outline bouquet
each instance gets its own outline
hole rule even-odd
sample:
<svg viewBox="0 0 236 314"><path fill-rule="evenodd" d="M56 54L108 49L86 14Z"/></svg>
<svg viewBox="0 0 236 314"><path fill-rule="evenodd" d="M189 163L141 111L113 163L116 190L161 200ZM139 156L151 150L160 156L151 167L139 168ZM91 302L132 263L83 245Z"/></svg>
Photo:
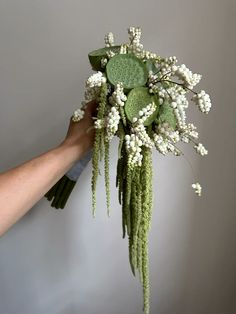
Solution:
<svg viewBox="0 0 236 314"><path fill-rule="evenodd" d="M186 121L186 111L190 103L197 106L202 113L208 114L211 107L211 101L209 95L203 90L198 92L193 89L200 81L202 75L193 73L185 64L177 65L177 57L162 57L155 53L145 50L140 42L141 30L138 26L128 28L129 42L119 45L114 45L114 37L112 33L108 33L105 37L105 47L91 52L88 55L92 68L96 72L86 80L85 99L82 103L82 107L74 112L73 121L82 120L86 103L94 99L97 99L97 116L94 123L95 131L95 140L93 149L68 172L46 195L52 206L56 208L64 208L70 194L80 174L88 162L92 158L92 178L91 182L93 215L95 215L96 201L96 189L97 179L100 173L99 168L100 163L104 158L104 171L107 209L109 214L110 195L109 184L109 145L114 136L118 136L119 140L117 165L116 184L118 188L118 196L122 209L122 217L123 237L128 236L129 246L129 262L134 276L138 273L143 289L143 309L145 314L149 314L149 299L148 238L151 222L153 201L152 178L153 173L152 160L152 149L154 148L163 155L170 153L180 157L183 153L178 146L178 142L191 143L195 151L203 156L209 152L198 140L198 133L195 125ZM192 184L196 194L200 196L202 191L201 185L197 182Z"/></svg>

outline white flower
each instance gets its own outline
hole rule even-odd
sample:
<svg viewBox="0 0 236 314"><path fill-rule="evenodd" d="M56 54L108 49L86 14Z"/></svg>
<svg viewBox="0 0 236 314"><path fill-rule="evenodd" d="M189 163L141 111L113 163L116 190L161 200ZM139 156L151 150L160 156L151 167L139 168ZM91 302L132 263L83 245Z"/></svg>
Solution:
<svg viewBox="0 0 236 314"><path fill-rule="evenodd" d="M211 102L210 96L203 90L201 90L200 93L197 94L193 96L192 100L195 102L201 112L208 114L210 110L212 105Z"/></svg>
<svg viewBox="0 0 236 314"><path fill-rule="evenodd" d="M195 191L195 193L199 196L201 196L202 189L201 185L197 182L198 183L194 183L193 182L192 187Z"/></svg>
<svg viewBox="0 0 236 314"><path fill-rule="evenodd" d="M79 108L80 109L75 110L73 115L72 120L74 122L78 122L83 118L85 113L84 110Z"/></svg>
<svg viewBox="0 0 236 314"><path fill-rule="evenodd" d="M145 127L141 121L141 119L138 119L137 123L135 125L131 130L139 139L142 143L142 145L143 145L149 148L153 148L154 144L153 142L147 133Z"/></svg>
<svg viewBox="0 0 236 314"><path fill-rule="evenodd" d="M148 117L149 117L155 112L156 108L155 104L154 103L150 103L150 104L146 106L146 107L139 111L139 119L138 119L140 123L144 123Z"/></svg>
<svg viewBox="0 0 236 314"><path fill-rule="evenodd" d="M111 140L112 138L115 134L117 132L120 119L120 117L118 109L114 106L113 106L110 111L106 119L106 133L107 131L106 138L107 140Z"/></svg>
<svg viewBox="0 0 236 314"><path fill-rule="evenodd" d="M161 154L165 155L169 152L172 152L175 156L179 156L181 155L181 151L173 144L174 142L171 138L165 137L164 136L160 134L154 133L154 143L156 148Z"/></svg>
<svg viewBox="0 0 236 314"><path fill-rule="evenodd" d="M193 74L191 70L187 68L185 64L181 64L183 65L177 66L175 73L175 74L179 79L183 81L185 85L191 89L200 82L202 76L199 74Z"/></svg>
<svg viewBox="0 0 236 314"><path fill-rule="evenodd" d="M113 57L114 55L115 57L115 53L111 50L110 50L106 52L106 54L109 59Z"/></svg>
<svg viewBox="0 0 236 314"><path fill-rule="evenodd" d="M98 72L90 76L86 81L85 88L86 86L84 97L85 97L85 101L88 102L94 99L98 96L100 92L100 88L102 84L106 82L106 78L102 72L98 71Z"/></svg>
<svg viewBox="0 0 236 314"><path fill-rule="evenodd" d="M133 167L134 166L141 166L143 157L141 153L141 147L143 143L142 142L137 135L133 134L129 135L127 134L125 137L126 151L127 149L128 157L128 162L129 166Z"/></svg>
<svg viewBox="0 0 236 314"><path fill-rule="evenodd" d="M150 103L150 104L146 106L146 107L139 111L139 118L134 118L133 121L133 127L131 128L131 132L137 136L139 138L143 145L149 148L152 148L154 145L153 141L151 139L147 133L145 128L144 123L148 117L149 117L153 114L156 109L156 107L154 103Z"/></svg>
<svg viewBox="0 0 236 314"><path fill-rule="evenodd" d="M96 119L98 120L95 120L94 125L95 129L100 129L104 127L105 125L104 120L100 119Z"/></svg>
<svg viewBox="0 0 236 314"><path fill-rule="evenodd" d="M141 34L141 28L139 27L130 27L129 29L128 27L128 31L130 42L130 43L128 46L128 51L129 53L133 53L137 56L139 56L142 54L143 46L140 42Z"/></svg>
<svg viewBox="0 0 236 314"><path fill-rule="evenodd" d="M101 67L104 68L105 68L108 61L107 58L103 57L101 60Z"/></svg>
<svg viewBox="0 0 236 314"><path fill-rule="evenodd" d="M190 123L186 125L180 130L180 136L182 141L186 143L189 143L191 139L197 139L198 137L198 132L195 130L197 129L195 125L192 123Z"/></svg>
<svg viewBox="0 0 236 314"><path fill-rule="evenodd" d="M208 153L207 149L204 147L202 143L200 143L194 146L194 147L197 153L198 153L202 156L207 155Z"/></svg>
<svg viewBox="0 0 236 314"><path fill-rule="evenodd" d="M106 34L104 40L105 38L105 45L106 47L110 47L114 45L114 36L112 32L108 32L110 33Z"/></svg>
<svg viewBox="0 0 236 314"><path fill-rule="evenodd" d="M181 129L185 127L186 123L186 116L185 109L188 108L189 104L185 94L186 94L186 91L180 86L176 85L166 89L162 87L159 87L158 96L159 94L160 99L164 99L169 102L171 106L174 110L174 112L177 122L179 128Z"/></svg>
<svg viewBox="0 0 236 314"><path fill-rule="evenodd" d="M123 44L122 44L120 48L120 52L118 53L122 54L126 54L127 52L127 45Z"/></svg>
<svg viewBox="0 0 236 314"><path fill-rule="evenodd" d="M156 147L156 148L161 154L166 155L168 152L168 141L163 138L163 136L155 133L154 136L154 143Z"/></svg>
<svg viewBox="0 0 236 314"><path fill-rule="evenodd" d="M99 71L89 77L86 82L86 87L90 88L95 87L99 87L104 83L106 82L106 78L102 72Z"/></svg>
<svg viewBox="0 0 236 314"><path fill-rule="evenodd" d="M171 56L173 57L170 57L163 59L162 60L158 65L160 68L161 76L167 78L168 78L173 75L174 75L178 67L175 65L177 62L177 58L175 56Z"/></svg>
<svg viewBox="0 0 236 314"><path fill-rule="evenodd" d="M109 101L111 105L120 107L119 106L123 107L125 102L127 99L127 98L123 91L123 84L121 83L117 83L115 87L115 89L111 96L109 97Z"/></svg>

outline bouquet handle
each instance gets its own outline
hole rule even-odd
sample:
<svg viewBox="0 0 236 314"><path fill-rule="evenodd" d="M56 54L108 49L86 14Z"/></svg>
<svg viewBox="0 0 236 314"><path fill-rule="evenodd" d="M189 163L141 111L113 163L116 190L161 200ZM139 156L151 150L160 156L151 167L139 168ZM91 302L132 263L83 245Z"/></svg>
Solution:
<svg viewBox="0 0 236 314"><path fill-rule="evenodd" d="M81 174L88 164L92 157L92 150L89 150L64 176L45 194L45 197L51 202L51 206L57 209L61 208L62 209L64 208L75 185Z"/></svg>

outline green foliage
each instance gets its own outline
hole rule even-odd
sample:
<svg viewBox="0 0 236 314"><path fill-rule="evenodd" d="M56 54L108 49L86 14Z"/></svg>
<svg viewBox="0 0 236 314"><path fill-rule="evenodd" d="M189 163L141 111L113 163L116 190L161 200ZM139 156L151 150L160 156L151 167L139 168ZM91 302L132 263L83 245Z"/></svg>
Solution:
<svg viewBox="0 0 236 314"><path fill-rule="evenodd" d="M90 63L93 69L97 71L101 71L104 70L101 66L101 60L107 56L106 53L109 51L111 51L115 53L119 53L120 49L120 46L114 46L110 47L107 47L95 50L89 53L88 56Z"/></svg>
<svg viewBox="0 0 236 314"><path fill-rule="evenodd" d="M145 64L148 71L148 72L151 71L152 71L154 75L157 71L158 71L155 65L153 60L147 59L149 60L146 60Z"/></svg>
<svg viewBox="0 0 236 314"><path fill-rule="evenodd" d="M103 144L105 145L105 150L104 165L105 183L106 195L106 199L107 211L109 217L110 215L110 190L109 173L109 141L107 141Z"/></svg>
<svg viewBox="0 0 236 314"><path fill-rule="evenodd" d="M91 182L92 192L92 202L93 216L95 216L96 202L96 186L99 173L99 161L103 153L103 149L105 138L104 130L102 129L96 129L95 134L94 146L93 150L92 163L92 178ZM99 119L103 119L105 115L107 103L107 85L105 82L101 87L100 95L98 100L99 102L98 107L97 118Z"/></svg>
<svg viewBox="0 0 236 314"><path fill-rule="evenodd" d="M164 122L168 123L175 131L177 125L177 121L175 116L173 108L171 107L169 103L165 101L160 107L159 115L157 119L158 124L159 123L164 123Z"/></svg>
<svg viewBox="0 0 236 314"><path fill-rule="evenodd" d="M127 155L124 154L124 144L122 144L121 154L117 164L117 182L119 189L119 197L122 204L123 237L127 231L129 243L129 260L131 269L134 275L135 275L138 270L140 280L143 286L143 297L144 313L149 314L149 296L150 292L149 281L148 258L148 232L150 228L153 196L152 195L152 159L151 150L147 148L143 148L143 160L141 166L136 166L132 168L128 167Z"/></svg>
<svg viewBox="0 0 236 314"><path fill-rule="evenodd" d="M145 126L149 125L156 119L158 112L159 108L159 104L158 99L156 95L152 95L149 93L149 89L146 87L136 87L129 92L126 103L125 104L125 112L128 119L128 120L132 122L134 117L138 118L139 116L139 111L146 107L150 103L154 102L156 106L156 111L146 120L144 124Z"/></svg>
<svg viewBox="0 0 236 314"><path fill-rule="evenodd" d="M124 89L128 90L139 86L143 86L146 84L148 77L148 72L146 67L144 63L138 58L133 54L118 54L111 58L107 64L106 68L106 72L109 82L114 85L122 81Z"/></svg>

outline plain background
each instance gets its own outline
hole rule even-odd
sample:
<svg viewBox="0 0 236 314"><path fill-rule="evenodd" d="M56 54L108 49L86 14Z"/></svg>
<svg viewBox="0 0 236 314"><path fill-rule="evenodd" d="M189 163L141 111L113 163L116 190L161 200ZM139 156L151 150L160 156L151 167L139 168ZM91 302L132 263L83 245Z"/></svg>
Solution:
<svg viewBox="0 0 236 314"><path fill-rule="evenodd" d="M103 46L103 34L113 30L118 43L127 40L127 26L142 26L144 47L165 56L177 55L179 63L184 63L194 71L203 74L203 79L197 90L204 89L211 94L213 105L211 113L207 116L200 114L195 108L189 109L189 116L198 125L202 141L210 151L206 159L196 155L190 147L184 146L185 158L163 157L155 152L153 157L155 202L150 236L151 314L236 314L236 264L235 241L236 232L235 187L235 54L236 2L228 0L175 0L128 1L24 0L0 0L0 144L1 150L0 171L4 171L57 145L65 135L70 115L83 98L84 81L91 72L87 57L88 52ZM0 239L0 314L142 314L142 291L138 281L132 276L128 262L127 240L121 238L121 212L114 183L117 151L117 142L113 141L111 155L112 213L110 220L106 215L103 177L99 178L96 220L92 218L90 189L91 165L83 172L65 211L55 211L44 198L19 222ZM195 179L203 184L203 197L198 199L191 190L191 184ZM194 176L187 160L191 160Z"/></svg>

